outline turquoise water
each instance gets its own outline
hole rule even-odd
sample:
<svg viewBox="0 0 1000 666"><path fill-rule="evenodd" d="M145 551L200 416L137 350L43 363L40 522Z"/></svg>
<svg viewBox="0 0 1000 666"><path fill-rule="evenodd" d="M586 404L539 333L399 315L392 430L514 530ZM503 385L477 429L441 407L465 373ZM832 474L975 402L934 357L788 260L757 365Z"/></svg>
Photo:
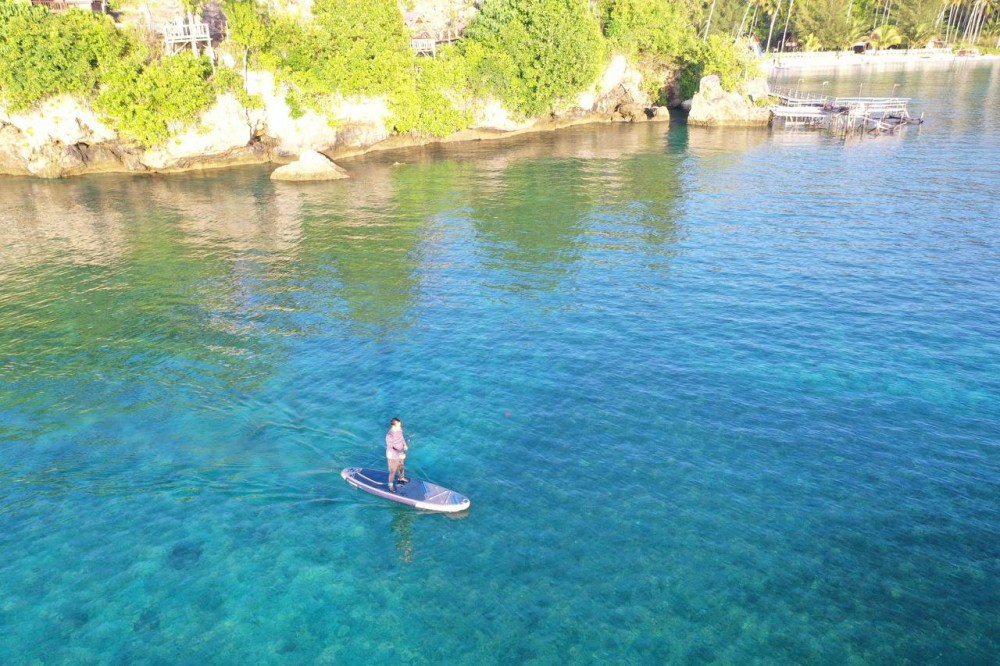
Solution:
<svg viewBox="0 0 1000 666"><path fill-rule="evenodd" d="M280 663L989 664L1000 646L1000 65L786 80L804 88L888 94L895 83L929 122L893 137L842 139L818 132L720 132L656 125L587 127L503 142L429 148L344 162L352 181L301 186L272 185L262 167L165 178L92 177L56 182L4 179L0 191L0 662L93 664ZM343 466L382 464L380 445L389 417L399 415L412 439L410 471L467 494L473 508L457 518L414 512L353 490L338 477Z"/></svg>

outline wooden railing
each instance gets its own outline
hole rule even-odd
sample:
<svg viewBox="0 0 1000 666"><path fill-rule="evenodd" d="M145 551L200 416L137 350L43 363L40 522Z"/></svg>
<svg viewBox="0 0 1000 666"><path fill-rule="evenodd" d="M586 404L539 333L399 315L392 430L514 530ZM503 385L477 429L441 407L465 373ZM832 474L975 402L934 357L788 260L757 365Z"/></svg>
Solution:
<svg viewBox="0 0 1000 666"><path fill-rule="evenodd" d="M168 43L177 42L206 41L210 40L209 26L204 23L184 24L168 23L163 26L163 34Z"/></svg>
<svg viewBox="0 0 1000 666"><path fill-rule="evenodd" d="M457 29L449 29L432 34L427 32L422 32L419 36L411 37L410 44L412 50L419 54L427 54L435 56L439 44L447 44L459 40L462 35L462 31Z"/></svg>
<svg viewBox="0 0 1000 666"><path fill-rule="evenodd" d="M200 48L204 50L214 62L214 54L212 48L212 40L209 25L203 22L191 21L184 23L176 21L162 25L162 29L167 53L172 55L189 47L198 56Z"/></svg>
<svg viewBox="0 0 1000 666"><path fill-rule="evenodd" d="M103 0L31 0L31 4L45 7L54 12L63 11L73 8L83 9L92 11L96 13L106 13L106 2Z"/></svg>

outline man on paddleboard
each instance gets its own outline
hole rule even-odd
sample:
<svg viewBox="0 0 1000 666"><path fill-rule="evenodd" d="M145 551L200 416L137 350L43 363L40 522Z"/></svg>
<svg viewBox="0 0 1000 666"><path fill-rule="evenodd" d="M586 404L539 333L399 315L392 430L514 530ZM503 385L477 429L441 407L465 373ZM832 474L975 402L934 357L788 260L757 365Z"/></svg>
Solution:
<svg viewBox="0 0 1000 666"><path fill-rule="evenodd" d="M396 492L395 482L398 474L398 480L401 485L409 482L405 475L405 456L408 446L403 434L401 420L394 417L391 421L390 428L385 437L386 445L386 454L389 474L388 479L388 484L390 492Z"/></svg>

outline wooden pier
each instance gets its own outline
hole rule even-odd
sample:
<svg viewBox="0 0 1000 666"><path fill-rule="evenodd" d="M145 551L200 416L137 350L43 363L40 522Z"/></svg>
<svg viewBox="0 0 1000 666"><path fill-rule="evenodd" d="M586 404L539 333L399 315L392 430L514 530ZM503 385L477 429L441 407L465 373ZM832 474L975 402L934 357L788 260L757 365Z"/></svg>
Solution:
<svg viewBox="0 0 1000 666"><path fill-rule="evenodd" d="M845 133L857 132L890 133L902 126L922 123L924 119L911 116L908 110L909 99L896 97L833 97L786 91L774 91L781 104L771 107L772 119L781 121L785 126L807 125L823 127Z"/></svg>
<svg viewBox="0 0 1000 666"><path fill-rule="evenodd" d="M820 107L800 105L782 105L770 107L772 118L781 120L786 126L791 125L811 125L809 126L821 125L827 120L828 114Z"/></svg>

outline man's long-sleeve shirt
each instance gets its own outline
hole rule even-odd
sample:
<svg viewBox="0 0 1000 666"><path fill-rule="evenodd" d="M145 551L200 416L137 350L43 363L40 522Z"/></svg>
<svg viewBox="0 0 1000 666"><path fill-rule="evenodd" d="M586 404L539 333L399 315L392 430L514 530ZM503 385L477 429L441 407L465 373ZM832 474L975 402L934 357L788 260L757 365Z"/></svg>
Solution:
<svg viewBox="0 0 1000 666"><path fill-rule="evenodd" d="M386 445L386 456L390 459L399 459L405 457L405 451L407 446L402 431L389 430L385 437Z"/></svg>

